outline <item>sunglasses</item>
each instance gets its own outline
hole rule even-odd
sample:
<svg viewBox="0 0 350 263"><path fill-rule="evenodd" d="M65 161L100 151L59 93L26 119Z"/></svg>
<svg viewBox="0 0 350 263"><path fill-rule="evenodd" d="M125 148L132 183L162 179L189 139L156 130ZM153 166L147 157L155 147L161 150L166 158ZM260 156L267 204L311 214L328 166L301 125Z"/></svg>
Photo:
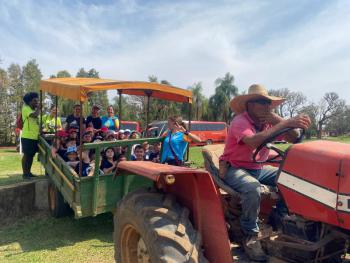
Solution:
<svg viewBox="0 0 350 263"><path fill-rule="evenodd" d="M263 99L256 99L258 100L253 100L248 102L256 103L262 105L271 105L272 101L271 100Z"/></svg>

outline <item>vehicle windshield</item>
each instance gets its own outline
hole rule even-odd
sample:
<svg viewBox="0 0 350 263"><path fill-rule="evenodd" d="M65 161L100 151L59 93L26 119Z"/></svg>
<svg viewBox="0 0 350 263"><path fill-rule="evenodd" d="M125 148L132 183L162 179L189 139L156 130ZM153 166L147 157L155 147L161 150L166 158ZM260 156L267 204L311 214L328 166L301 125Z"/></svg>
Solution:
<svg viewBox="0 0 350 263"><path fill-rule="evenodd" d="M166 131L168 127L167 126L167 122L161 122L157 123L154 123L150 124L150 128L148 128L147 135L147 137L156 138L154 137L159 137Z"/></svg>
<svg viewBox="0 0 350 263"><path fill-rule="evenodd" d="M136 130L137 128L137 124L135 123L121 123L121 128L119 128L124 130L128 129L132 131Z"/></svg>

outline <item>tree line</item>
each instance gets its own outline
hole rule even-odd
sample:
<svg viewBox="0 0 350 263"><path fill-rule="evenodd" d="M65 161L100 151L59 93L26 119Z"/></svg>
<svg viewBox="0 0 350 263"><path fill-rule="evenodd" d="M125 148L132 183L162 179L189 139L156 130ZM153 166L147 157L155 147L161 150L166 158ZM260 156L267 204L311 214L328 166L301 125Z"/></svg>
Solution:
<svg viewBox="0 0 350 263"><path fill-rule="evenodd" d="M303 93L292 91L286 88L269 90L269 94L286 98L286 101L277 108L276 112L283 117L292 117L301 113L307 113L313 122L311 128L307 133L307 137L316 136L320 139L325 131L337 135L342 135L350 132L350 106L334 92L327 92L319 102L309 101ZM35 59L31 59L23 66L13 63L6 70L0 66L0 145L9 145L14 143L16 119L21 110L23 94L32 91L38 92L40 81L43 77L38 64ZM193 103L191 109L192 120L224 121L229 123L234 113L230 110L229 103L233 97L245 93L237 88L234 77L231 73L226 73L223 77L215 79L215 93L208 98L203 93L202 82L197 82L187 88L193 92ZM189 110L187 104L159 100L152 98L150 105L149 120L166 120L169 115L181 115L187 120ZM123 119L141 122L141 126L145 125L147 98L122 95ZM98 104L103 110L110 104L106 90L89 94L89 98L84 107L84 116L88 115L93 104ZM87 70L80 68L74 76L66 70L62 70L50 76L50 78L83 77L100 78L99 72L94 68ZM73 106L76 102L58 97L59 116L66 116L72 113ZM45 112L55 102L56 97L45 93L44 106ZM155 75L150 75L147 81L171 85L168 80L159 80ZM118 96L112 99L112 104L117 112L119 111ZM105 114L104 110L100 114Z"/></svg>

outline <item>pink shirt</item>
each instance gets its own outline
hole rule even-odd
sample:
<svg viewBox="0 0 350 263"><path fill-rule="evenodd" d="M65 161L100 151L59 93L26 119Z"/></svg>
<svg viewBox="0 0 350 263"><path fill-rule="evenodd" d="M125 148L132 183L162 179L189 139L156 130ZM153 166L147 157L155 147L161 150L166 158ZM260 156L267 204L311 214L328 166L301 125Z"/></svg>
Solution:
<svg viewBox="0 0 350 263"><path fill-rule="evenodd" d="M262 164L255 163L252 159L255 149L252 148L244 143L242 140L245 136L251 136L255 135L258 131L257 131L253 121L250 117L246 111L244 113L237 115L232 121L230 125L223 155L220 158L220 160L224 160L230 163L234 167L238 168L255 169L262 169ZM269 155L269 151L267 148L263 148L260 152L256 159L256 160L263 161L267 160ZM261 131L265 130L271 127L270 123L263 126Z"/></svg>

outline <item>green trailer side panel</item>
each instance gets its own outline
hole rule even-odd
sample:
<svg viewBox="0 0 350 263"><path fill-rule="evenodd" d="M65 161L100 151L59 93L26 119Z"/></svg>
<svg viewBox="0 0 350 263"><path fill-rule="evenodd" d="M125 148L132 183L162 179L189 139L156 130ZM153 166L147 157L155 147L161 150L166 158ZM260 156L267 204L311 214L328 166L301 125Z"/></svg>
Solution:
<svg viewBox="0 0 350 263"><path fill-rule="evenodd" d="M44 137L39 136L39 159L44 167L46 172L52 181L62 194L65 200L71 206L75 213L75 217L79 218L91 216L112 211L116 208L116 204L128 193L142 187L149 187L153 186L153 181L143 177L135 175L124 175L120 176L108 175L98 175L97 181L95 177L84 177L80 178L60 157L53 158L51 152L51 147ZM132 145L144 142L146 139L133 140L112 142L104 142L97 144L87 144L83 147L89 149L95 149L98 153L103 147L118 146L129 146L130 150ZM151 142L162 141L157 137L156 139L147 139L147 141ZM94 193L96 193L96 200L94 200ZM96 203L96 209L93 208ZM95 191L95 186L97 191Z"/></svg>
<svg viewBox="0 0 350 263"><path fill-rule="evenodd" d="M134 175L129 175L124 177L120 176L115 177L112 175L102 175L99 180L97 202L97 214L113 211L115 208L118 201L122 199L123 196L129 192L142 187L149 187L153 185L153 181L146 178ZM89 178L83 178L80 183L80 201L82 212L82 217L91 216L93 213L93 198L92 193L94 185L93 177Z"/></svg>

